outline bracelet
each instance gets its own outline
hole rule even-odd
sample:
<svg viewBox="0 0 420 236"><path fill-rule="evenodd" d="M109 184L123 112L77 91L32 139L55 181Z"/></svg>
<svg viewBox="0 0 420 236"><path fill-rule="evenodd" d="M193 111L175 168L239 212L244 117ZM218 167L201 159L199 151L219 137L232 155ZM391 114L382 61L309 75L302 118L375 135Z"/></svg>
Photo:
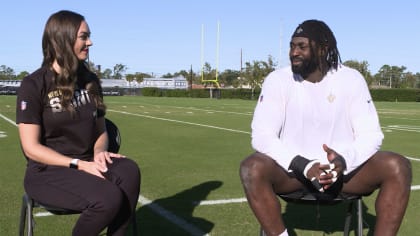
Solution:
<svg viewBox="0 0 420 236"><path fill-rule="evenodd" d="M78 169L78 163L79 159L72 159L69 165L69 168Z"/></svg>

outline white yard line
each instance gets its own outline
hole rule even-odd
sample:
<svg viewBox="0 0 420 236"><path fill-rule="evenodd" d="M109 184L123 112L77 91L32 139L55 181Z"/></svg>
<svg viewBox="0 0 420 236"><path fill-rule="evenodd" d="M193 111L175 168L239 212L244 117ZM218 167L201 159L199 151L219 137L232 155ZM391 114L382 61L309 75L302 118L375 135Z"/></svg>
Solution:
<svg viewBox="0 0 420 236"><path fill-rule="evenodd" d="M49 212L38 212L34 214L34 217L43 217L55 215Z"/></svg>
<svg viewBox="0 0 420 236"><path fill-rule="evenodd" d="M12 120L5 116L0 113L0 117L2 118L11 124L15 126L17 126L15 122L15 121Z"/></svg>
<svg viewBox="0 0 420 236"><path fill-rule="evenodd" d="M234 112L225 111L215 110L204 109L191 107L184 107L170 106L170 108L185 109L199 111L212 112L219 113L234 114L241 115L245 115L249 116L254 114L252 112L248 113Z"/></svg>
<svg viewBox="0 0 420 236"><path fill-rule="evenodd" d="M156 117L153 116L140 114L114 110L109 109L109 110L106 111L116 112L117 113L131 115L141 117L158 120L166 121L184 124L190 125L203 127L216 129L233 132L238 133L250 134L250 132L248 131L244 131L232 129L221 127L203 124L190 122L183 121L170 119L166 118Z"/></svg>
<svg viewBox="0 0 420 236"><path fill-rule="evenodd" d="M418 158L410 157L406 156L407 159L414 161L420 161L420 159Z"/></svg>
<svg viewBox="0 0 420 236"><path fill-rule="evenodd" d="M420 185L414 185L412 186L411 187L411 191L420 190Z"/></svg>
<svg viewBox="0 0 420 236"><path fill-rule="evenodd" d="M144 108L147 106L157 108L159 109L164 108L176 109L191 110L209 112L219 113L234 114L241 115L252 116L253 114L253 110L248 112L237 112L218 110L207 109L192 107L175 106L167 105L159 105L147 103L137 104L139 103L129 103L131 105L139 105L139 107ZM223 104L223 106L236 106L239 104ZM109 102L107 103L118 104L126 104L128 103L115 102Z"/></svg>
<svg viewBox="0 0 420 236"><path fill-rule="evenodd" d="M415 121L419 121L420 119L413 118L399 117L394 117L388 116L390 117L386 116L380 116L381 119L386 119L384 118L391 119L406 120ZM402 114L397 114L400 115Z"/></svg>
<svg viewBox="0 0 420 236"><path fill-rule="evenodd" d="M391 130L406 131L411 132L418 132L416 133L420 132L420 126L406 126L394 125L390 125L388 126L384 126L380 127L384 130L386 129Z"/></svg>
<svg viewBox="0 0 420 236"><path fill-rule="evenodd" d="M156 213L160 215L191 234L192 235L202 236L206 236L210 235L202 231L198 228L191 224L190 224L181 218L180 218L174 214L148 199L143 196L140 195L138 202L150 208Z"/></svg>
<svg viewBox="0 0 420 236"><path fill-rule="evenodd" d="M196 205L218 205L223 204L240 203L247 202L247 199L245 198L237 198L233 199L228 199L212 200L208 200L197 202Z"/></svg>

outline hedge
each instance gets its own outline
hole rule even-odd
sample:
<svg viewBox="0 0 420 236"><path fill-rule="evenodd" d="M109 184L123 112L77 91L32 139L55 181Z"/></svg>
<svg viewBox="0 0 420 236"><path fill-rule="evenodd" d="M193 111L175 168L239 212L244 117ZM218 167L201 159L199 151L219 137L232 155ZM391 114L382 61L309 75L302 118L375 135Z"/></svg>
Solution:
<svg viewBox="0 0 420 236"><path fill-rule="evenodd" d="M376 101L389 101L393 102L397 101L402 102L420 102L420 90L418 89L372 89L370 90L373 100Z"/></svg>
<svg viewBox="0 0 420 236"><path fill-rule="evenodd" d="M214 98L232 99L233 98L238 99L242 99L253 100L257 99L262 89L256 88L253 93L251 89L195 89L191 90L177 89L170 89L148 88L142 88L134 94L140 94L144 96L165 97L182 97L205 98L210 98L210 94ZM397 101L402 102L420 102L420 89L371 89L370 91L374 101L389 101L393 102Z"/></svg>

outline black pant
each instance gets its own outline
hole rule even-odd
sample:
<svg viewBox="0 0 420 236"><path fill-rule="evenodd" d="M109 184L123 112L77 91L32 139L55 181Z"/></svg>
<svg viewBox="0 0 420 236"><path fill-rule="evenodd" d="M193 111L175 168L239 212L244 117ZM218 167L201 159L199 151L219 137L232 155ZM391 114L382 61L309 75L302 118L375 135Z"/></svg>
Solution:
<svg viewBox="0 0 420 236"><path fill-rule="evenodd" d="M107 235L124 235L132 215L135 211L140 189L140 170L135 162L127 158L113 158L113 163L108 165L108 171L104 174L105 180L82 171L65 167L49 166L40 170L28 167L26 173L24 181L24 185L26 193L38 202L48 205L82 212L78 220L73 229L73 235L93 236L98 234L107 227Z"/></svg>

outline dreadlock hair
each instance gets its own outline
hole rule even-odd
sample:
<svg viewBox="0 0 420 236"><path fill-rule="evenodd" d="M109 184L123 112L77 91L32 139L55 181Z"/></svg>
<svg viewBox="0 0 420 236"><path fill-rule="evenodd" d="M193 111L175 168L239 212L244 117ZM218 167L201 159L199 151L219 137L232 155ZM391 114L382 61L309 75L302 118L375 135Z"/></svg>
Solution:
<svg viewBox="0 0 420 236"><path fill-rule="evenodd" d="M329 27L322 21L316 20L306 20L297 27L292 37L305 37L315 43L310 43L311 50L312 54L317 56L319 63L319 68L322 74L326 74L329 69L333 68L337 71L338 66L341 62L341 58L337 46L337 42L333 33Z"/></svg>
<svg viewBox="0 0 420 236"><path fill-rule="evenodd" d="M75 54L73 48L77 38L77 33L81 24L86 19L81 15L71 11L63 10L55 13L50 16L46 23L42 39L43 59L42 66L51 67L56 60L62 71L59 74L55 73L54 82L60 92L60 103L64 108L72 113L74 112L74 108L71 103L74 95L74 91L79 81L85 81L87 84L86 88L93 97L95 101L97 108L102 109L106 109L101 96L101 88L99 80L90 70L87 62L79 60Z"/></svg>

